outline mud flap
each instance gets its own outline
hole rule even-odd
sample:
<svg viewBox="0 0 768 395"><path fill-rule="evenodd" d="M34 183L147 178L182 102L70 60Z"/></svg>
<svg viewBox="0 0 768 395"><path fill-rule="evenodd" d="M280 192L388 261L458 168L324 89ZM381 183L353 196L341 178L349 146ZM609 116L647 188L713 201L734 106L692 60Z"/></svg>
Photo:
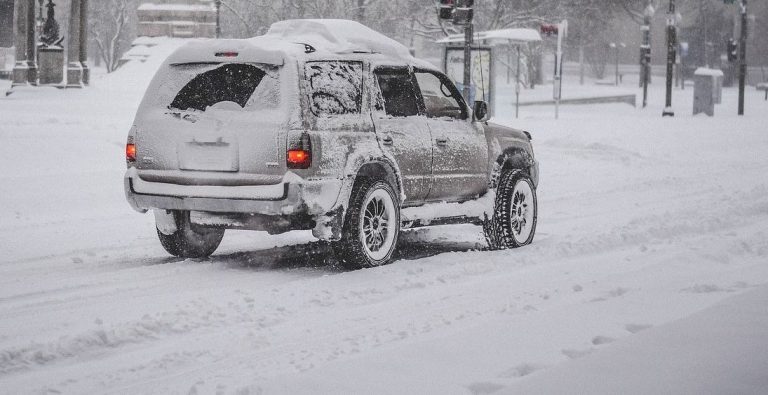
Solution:
<svg viewBox="0 0 768 395"><path fill-rule="evenodd" d="M338 206L337 208L329 212L318 218L316 226L312 231L313 236L320 240L333 241L337 241L341 239L341 235L345 210L344 211L344 206Z"/></svg>
<svg viewBox="0 0 768 395"><path fill-rule="evenodd" d="M155 218L156 226L158 230L165 235L171 235L175 233L178 229L173 213L169 210L156 209L151 211L153 211Z"/></svg>

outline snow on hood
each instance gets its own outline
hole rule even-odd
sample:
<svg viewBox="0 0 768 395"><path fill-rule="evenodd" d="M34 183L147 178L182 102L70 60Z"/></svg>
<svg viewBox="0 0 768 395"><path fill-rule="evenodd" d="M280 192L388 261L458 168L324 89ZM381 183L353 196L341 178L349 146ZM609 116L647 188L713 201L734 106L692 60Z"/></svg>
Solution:
<svg viewBox="0 0 768 395"><path fill-rule="evenodd" d="M355 21L335 19L305 19L303 20L289 20L273 23L267 33L265 37L273 37L296 43L308 44L317 49L339 54L359 52L372 52L403 59L413 59L407 47L398 42Z"/></svg>

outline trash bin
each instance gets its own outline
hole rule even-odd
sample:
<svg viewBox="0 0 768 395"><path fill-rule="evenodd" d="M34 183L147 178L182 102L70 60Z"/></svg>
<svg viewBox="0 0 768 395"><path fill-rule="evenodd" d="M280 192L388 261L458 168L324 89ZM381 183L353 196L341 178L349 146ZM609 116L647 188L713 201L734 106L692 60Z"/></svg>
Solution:
<svg viewBox="0 0 768 395"><path fill-rule="evenodd" d="M721 102L722 98L722 84L724 75L721 70L702 68L698 68L694 74L694 93L693 114L695 115L703 112L709 116L714 116L714 105Z"/></svg>

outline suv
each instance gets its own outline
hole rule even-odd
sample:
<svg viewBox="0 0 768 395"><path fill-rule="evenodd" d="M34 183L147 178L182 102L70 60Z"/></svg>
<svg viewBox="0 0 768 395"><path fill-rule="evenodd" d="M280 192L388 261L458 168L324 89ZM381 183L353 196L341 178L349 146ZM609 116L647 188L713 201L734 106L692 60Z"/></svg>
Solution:
<svg viewBox="0 0 768 395"><path fill-rule="evenodd" d="M124 178L127 201L139 212L153 211L160 243L170 254L181 257L204 257L214 253L227 229L262 230L274 234L295 230L311 230L316 238L330 241L340 261L348 268L372 267L390 262L401 229L432 225L471 223L482 225L491 248L510 248L531 244L536 229L538 166L533 154L530 134L485 122L487 107L482 101L470 109L451 80L429 64L412 57L406 47L355 22L338 20L296 20L274 23L266 35L246 40L204 40L190 42L173 53L158 70L141 104L126 143L127 171Z"/></svg>

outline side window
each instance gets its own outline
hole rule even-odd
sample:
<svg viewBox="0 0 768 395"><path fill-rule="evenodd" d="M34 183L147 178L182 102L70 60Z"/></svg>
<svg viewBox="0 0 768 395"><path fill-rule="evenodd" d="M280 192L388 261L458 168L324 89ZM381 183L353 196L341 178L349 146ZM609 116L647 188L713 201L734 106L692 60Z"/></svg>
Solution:
<svg viewBox="0 0 768 395"><path fill-rule="evenodd" d="M375 71L375 73L384 103L384 107L386 114L394 117L403 117L419 115L418 96L408 69L402 69L380 69Z"/></svg>
<svg viewBox="0 0 768 395"><path fill-rule="evenodd" d="M426 72L416 72L415 74L425 106L426 115L431 118L442 118L467 119L467 112L460 99L459 93L452 84L446 83L446 79L443 79L432 73Z"/></svg>
<svg viewBox="0 0 768 395"><path fill-rule="evenodd" d="M317 116L329 116L351 114L360 114L362 104L362 62L336 61L313 61L306 63L305 68L309 99L310 111Z"/></svg>

